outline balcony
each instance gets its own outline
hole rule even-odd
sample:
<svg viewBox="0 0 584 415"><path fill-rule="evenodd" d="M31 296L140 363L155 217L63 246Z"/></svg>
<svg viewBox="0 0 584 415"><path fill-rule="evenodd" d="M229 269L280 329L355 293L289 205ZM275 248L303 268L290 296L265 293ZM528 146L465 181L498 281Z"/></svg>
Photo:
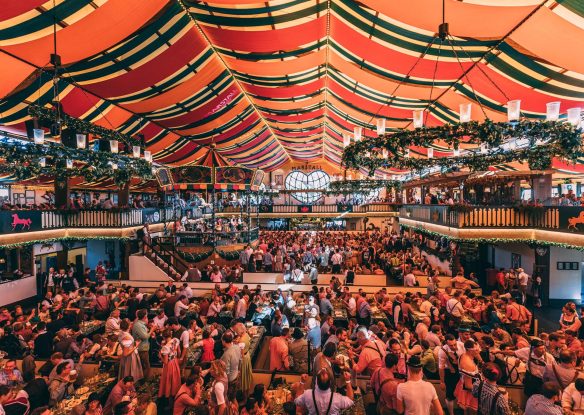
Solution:
<svg viewBox="0 0 584 415"><path fill-rule="evenodd" d="M141 226L146 223L155 224L170 220L174 217L172 208L145 208L141 209L113 210L83 210L79 211L35 210L0 211L1 234L8 234L70 228L123 228Z"/></svg>
<svg viewBox="0 0 584 415"><path fill-rule="evenodd" d="M361 205L355 205L338 203L340 204L316 205L263 205L250 207L250 213L256 214L258 209L260 215L271 216L277 217L277 214L298 214L302 215L309 214L333 214L335 215L344 213L349 214L356 214L360 216L370 213L397 213L399 205L387 203L373 203ZM227 207L218 214L237 213L242 212L242 207Z"/></svg>
<svg viewBox="0 0 584 415"><path fill-rule="evenodd" d="M584 207L569 207L547 206L543 207L527 206L512 207L498 206L469 206L419 205L403 205L399 211L400 223L409 226L420 227L440 233L462 237L529 239L580 245L584 245Z"/></svg>

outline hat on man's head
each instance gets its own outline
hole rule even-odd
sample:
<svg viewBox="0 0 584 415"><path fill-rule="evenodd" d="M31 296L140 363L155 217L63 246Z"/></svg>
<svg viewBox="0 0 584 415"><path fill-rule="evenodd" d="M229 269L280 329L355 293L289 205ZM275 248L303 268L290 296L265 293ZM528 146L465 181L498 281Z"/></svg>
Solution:
<svg viewBox="0 0 584 415"><path fill-rule="evenodd" d="M540 347L545 345L544 341L538 338L533 338L530 343L531 347L533 348Z"/></svg>

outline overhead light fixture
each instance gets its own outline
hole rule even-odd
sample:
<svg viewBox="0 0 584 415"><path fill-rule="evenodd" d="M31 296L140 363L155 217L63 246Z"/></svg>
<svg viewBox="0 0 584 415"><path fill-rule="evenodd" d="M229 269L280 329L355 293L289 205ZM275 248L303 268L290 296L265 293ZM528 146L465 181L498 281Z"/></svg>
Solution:
<svg viewBox="0 0 584 415"><path fill-rule="evenodd" d="M145 150L144 153L144 160L148 162L152 162L152 158L151 151Z"/></svg>
<svg viewBox="0 0 584 415"><path fill-rule="evenodd" d="M77 147L78 149L82 149L86 147L86 135L84 134L76 134Z"/></svg>
<svg viewBox="0 0 584 415"><path fill-rule="evenodd" d="M354 127L354 140L357 142L361 140L362 136L362 127L358 126Z"/></svg>
<svg viewBox="0 0 584 415"><path fill-rule="evenodd" d="M453 150L453 156L455 157L459 157L460 155L460 150L461 149L457 148Z"/></svg>
<svg viewBox="0 0 584 415"><path fill-rule="evenodd" d="M118 153L119 149L119 144L118 140L109 140L110 146L110 151L113 153Z"/></svg>
<svg viewBox="0 0 584 415"><path fill-rule="evenodd" d="M460 115L460 122L463 123L471 121L471 117L472 105L471 103L464 103L466 104L461 104L459 105Z"/></svg>
<svg viewBox="0 0 584 415"><path fill-rule="evenodd" d="M386 119L384 118L379 118L381 119L377 119L377 134L379 135L381 135L385 134L386 126Z"/></svg>
<svg viewBox="0 0 584 415"><path fill-rule="evenodd" d="M428 148L427 151L427 156L429 159L433 158L434 154L434 149L432 148Z"/></svg>
<svg viewBox="0 0 584 415"><path fill-rule="evenodd" d="M41 168L47 167L46 166L46 159L45 157L41 157L39 160L39 164Z"/></svg>
<svg viewBox="0 0 584 415"><path fill-rule="evenodd" d="M343 133L343 143L344 147L345 147L349 146L351 141L351 137L349 133Z"/></svg>
<svg viewBox="0 0 584 415"><path fill-rule="evenodd" d="M520 119L520 108L521 100L512 100L507 102L507 110L508 122L517 121Z"/></svg>
<svg viewBox="0 0 584 415"><path fill-rule="evenodd" d="M133 146L133 157L135 158L139 158L140 156L141 150L140 146Z"/></svg>
<svg viewBox="0 0 584 415"><path fill-rule="evenodd" d="M581 108L571 108L567 110L567 119L569 123L575 126L579 125L581 121Z"/></svg>
<svg viewBox="0 0 584 415"><path fill-rule="evenodd" d="M33 131L34 143L38 145L40 145L44 144L45 138L45 131L42 129L34 129Z"/></svg>
<svg viewBox="0 0 584 415"><path fill-rule="evenodd" d="M413 113L413 124L414 128L422 128L424 125L424 119L423 121L424 114L424 110L414 110Z"/></svg>
<svg viewBox="0 0 584 415"><path fill-rule="evenodd" d="M557 121L559 118L560 106L560 102L550 102L546 104L546 121Z"/></svg>
<svg viewBox="0 0 584 415"><path fill-rule="evenodd" d="M73 160L69 159L67 159L66 162L66 168L68 169L72 169L73 167Z"/></svg>

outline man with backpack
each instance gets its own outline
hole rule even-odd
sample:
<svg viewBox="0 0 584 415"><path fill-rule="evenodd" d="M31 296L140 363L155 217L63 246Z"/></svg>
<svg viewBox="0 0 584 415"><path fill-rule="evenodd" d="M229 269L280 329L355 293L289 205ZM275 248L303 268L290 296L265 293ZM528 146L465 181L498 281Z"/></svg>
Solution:
<svg viewBox="0 0 584 415"><path fill-rule="evenodd" d="M497 382L501 375L499 367L493 363L486 363L482 370L482 379L478 382L474 383L472 392L473 396L477 397L479 403L478 410L478 414L485 415L506 415L511 414L508 405L508 397L506 392L500 391Z"/></svg>

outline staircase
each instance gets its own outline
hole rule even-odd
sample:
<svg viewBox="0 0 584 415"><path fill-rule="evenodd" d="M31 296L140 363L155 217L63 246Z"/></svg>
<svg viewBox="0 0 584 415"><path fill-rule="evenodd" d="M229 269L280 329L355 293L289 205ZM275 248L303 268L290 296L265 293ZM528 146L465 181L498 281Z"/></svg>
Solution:
<svg viewBox="0 0 584 415"><path fill-rule="evenodd" d="M159 268L171 279L177 281L181 279L185 272L189 267L189 263L184 260L176 251L174 246L169 238L154 238L149 242L143 242L142 254L155 264Z"/></svg>

